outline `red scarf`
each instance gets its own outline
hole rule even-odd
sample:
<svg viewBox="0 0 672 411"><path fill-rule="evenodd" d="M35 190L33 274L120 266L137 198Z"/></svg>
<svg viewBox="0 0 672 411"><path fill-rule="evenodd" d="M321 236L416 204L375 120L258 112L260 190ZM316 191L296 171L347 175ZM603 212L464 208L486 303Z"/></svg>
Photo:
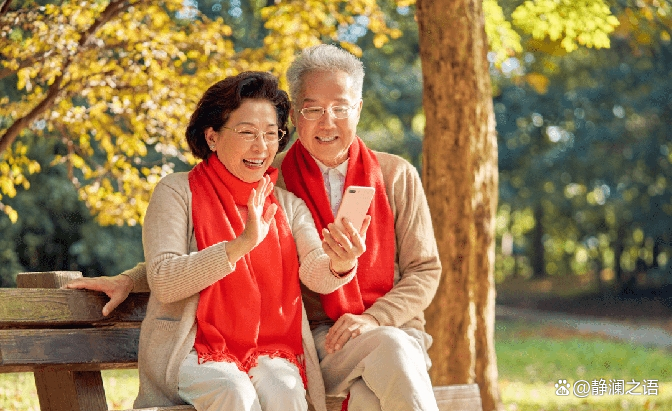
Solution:
<svg viewBox="0 0 672 411"><path fill-rule="evenodd" d="M349 147L349 161L344 186L356 185L375 187L375 194L368 214L373 217L366 236L366 251L358 260L357 274L352 281L330 294L320 296L326 314L334 321L346 313L361 314L379 298L391 290L394 278L395 242L394 219L386 192L381 169L375 155L358 136ZM318 231L322 237L322 229L334 221L334 216L329 204L322 174L316 162L301 143L297 141L289 150L281 166L287 189L305 201L313 216Z"/></svg>
<svg viewBox="0 0 672 411"><path fill-rule="evenodd" d="M256 247L237 262L235 270L225 277L201 291L196 315L197 333L194 347L198 354L199 362L214 361L228 361L237 364L238 368L245 372L256 365L258 356L265 355L284 358L297 365L306 384L302 342L302 310L298 271L299 266L295 244L286 217L272 192L265 201L264 210L272 203L278 204L275 221L265 239ZM198 250L202 250L212 245L238 237L243 231L245 222L239 211L239 207L246 207L251 190L257 187L257 183L245 183L230 173L214 154L193 168L189 175L189 182L192 195L192 215ZM267 173L274 183L277 179L278 170L270 167Z"/></svg>

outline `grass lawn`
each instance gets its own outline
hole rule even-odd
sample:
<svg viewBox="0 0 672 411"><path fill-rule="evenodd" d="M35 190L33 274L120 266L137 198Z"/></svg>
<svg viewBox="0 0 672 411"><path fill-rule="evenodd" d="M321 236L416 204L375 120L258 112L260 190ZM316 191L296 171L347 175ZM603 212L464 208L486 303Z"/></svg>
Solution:
<svg viewBox="0 0 672 411"><path fill-rule="evenodd" d="M32 373L11 373L7 374L0 374L0 411L39 411L39 403ZM108 408L112 410L122 410L131 409L138 390L138 370L111 370L101 372L107 396Z"/></svg>
<svg viewBox="0 0 672 411"><path fill-rule="evenodd" d="M495 338L498 363L500 392L507 411L519 411L622 410L672 410L672 353L665 350L632 345L608 339L598 335L583 335L575 331L546 326L536 323L497 320ZM640 386L628 395L609 394L609 385L613 386L612 380L623 380L624 392L634 388L632 381L639 382ZM572 393L575 381L585 380L591 388L585 398L579 398ZM657 395L632 395L636 392L643 394L643 380L657 380ZM570 384L570 396L556 396L556 385L562 379ZM593 381L603 380L607 389L604 395L592 395Z"/></svg>
<svg viewBox="0 0 672 411"><path fill-rule="evenodd" d="M499 374L499 386L506 411L588 411L649 410L672 411L672 354L668 351L643 347L606 339L596 335L584 335L574 332L533 323L497 320L495 337ZM658 380L657 395L589 395L585 398L578 398L574 395L557 396L555 384L564 379L572 386L578 380L592 381L604 379L606 385L612 380L637 381ZM23 411L39 411L39 406L31 373L0 374L0 410ZM137 370L116 370L102 372L110 409L122 410L131 408L138 387ZM625 384L625 391L633 387ZM641 386L635 391L642 392Z"/></svg>

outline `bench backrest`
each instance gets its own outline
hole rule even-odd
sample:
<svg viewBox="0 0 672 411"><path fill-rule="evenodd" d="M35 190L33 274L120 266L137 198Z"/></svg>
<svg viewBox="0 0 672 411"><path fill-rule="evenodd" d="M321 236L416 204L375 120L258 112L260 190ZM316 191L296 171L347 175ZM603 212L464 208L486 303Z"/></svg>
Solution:
<svg viewBox="0 0 672 411"><path fill-rule="evenodd" d="M105 396L100 370L111 369L137 368L138 347L140 326L146 312L149 293L133 293L107 317L102 316L102 309L109 299L102 293L79 290L63 290L59 288L74 278L81 277L80 272L43 272L39 273L20 273L17 277L17 289L0 288L0 373L13 372L34 372L41 410L46 411L107 411ZM433 388L440 410L467 411L482 411L479 389L476 383ZM328 410L340 410L341 399L329 398ZM155 408L151 410L194 410L188 407Z"/></svg>
<svg viewBox="0 0 672 411"><path fill-rule="evenodd" d="M18 285L25 288L0 288L0 372L25 372L52 366L60 369L64 368L83 371L137 367L137 356L140 324L144 317L148 297L147 293L133 294L108 317L103 317L101 311L108 299L103 293L75 290L62 290L58 288L70 279L82 274L76 272L54 272L50 273L21 273L17 278Z"/></svg>

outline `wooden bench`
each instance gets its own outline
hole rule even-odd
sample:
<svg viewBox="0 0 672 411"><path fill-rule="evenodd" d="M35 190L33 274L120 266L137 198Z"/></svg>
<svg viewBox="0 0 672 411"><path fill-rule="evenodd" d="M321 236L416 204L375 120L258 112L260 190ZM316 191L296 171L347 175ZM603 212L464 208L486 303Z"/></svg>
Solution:
<svg viewBox="0 0 672 411"><path fill-rule="evenodd" d="M0 373L19 372L33 372L41 411L108 411L101 370L137 368L137 356L140 324L144 317L148 298L148 293L131 294L109 317L103 317L101 311L108 298L102 293L77 290L60 290L61 286L74 278L81 277L81 272L20 273L17 277L17 288L0 288ZM438 386L434 390L440 410L463 411L483 411L477 384ZM142 411L196 411L192 406L150 407ZM341 399L328 398L328 410L340 410Z"/></svg>

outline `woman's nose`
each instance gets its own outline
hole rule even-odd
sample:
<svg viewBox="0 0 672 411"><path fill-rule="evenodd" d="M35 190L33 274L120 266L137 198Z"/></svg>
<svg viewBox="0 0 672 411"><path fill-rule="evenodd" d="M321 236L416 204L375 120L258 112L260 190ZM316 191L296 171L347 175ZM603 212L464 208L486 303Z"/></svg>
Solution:
<svg viewBox="0 0 672 411"><path fill-rule="evenodd" d="M259 150L265 150L268 146L269 144L265 139L264 137L260 132L252 143L252 147Z"/></svg>

